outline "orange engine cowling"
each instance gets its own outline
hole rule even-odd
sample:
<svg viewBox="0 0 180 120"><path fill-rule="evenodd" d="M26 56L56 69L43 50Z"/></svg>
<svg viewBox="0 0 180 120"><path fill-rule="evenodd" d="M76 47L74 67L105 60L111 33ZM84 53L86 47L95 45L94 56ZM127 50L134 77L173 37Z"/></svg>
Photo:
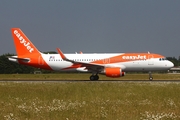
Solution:
<svg viewBox="0 0 180 120"><path fill-rule="evenodd" d="M105 68L104 70L104 74L108 77L120 77L125 75L125 72L122 72L121 68L117 67L113 67L115 68Z"/></svg>

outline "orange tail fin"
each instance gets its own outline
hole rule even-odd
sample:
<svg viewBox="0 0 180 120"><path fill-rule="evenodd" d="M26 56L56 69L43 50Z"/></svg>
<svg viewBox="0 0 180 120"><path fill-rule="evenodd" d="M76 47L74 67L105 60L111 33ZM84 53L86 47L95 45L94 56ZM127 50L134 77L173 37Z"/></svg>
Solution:
<svg viewBox="0 0 180 120"><path fill-rule="evenodd" d="M33 44L21 30L20 28L12 28L12 34L14 41L15 46L17 55L19 56L17 57L23 56L27 54L30 54L39 53L38 49L33 45Z"/></svg>

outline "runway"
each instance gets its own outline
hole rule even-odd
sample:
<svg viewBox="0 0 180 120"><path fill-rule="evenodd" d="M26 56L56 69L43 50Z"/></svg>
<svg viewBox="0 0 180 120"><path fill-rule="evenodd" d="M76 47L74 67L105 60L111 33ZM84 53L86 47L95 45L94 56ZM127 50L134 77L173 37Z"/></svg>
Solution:
<svg viewBox="0 0 180 120"><path fill-rule="evenodd" d="M180 80L151 80L153 81L147 80L100 80L96 81L84 80L24 80L20 79L22 80L0 80L0 82L46 82L44 83L48 82L46 83L53 82L51 83L56 82L57 84L57 82L61 83L62 82L66 83L71 82L75 82L73 83L77 82L81 83L79 82L86 82L88 83L91 82L89 83L94 82L101 82L105 83L108 82L106 83L111 82L118 82L116 83L120 82L118 83L125 82L135 82L133 83L140 82L145 82L143 83L150 82L180 82Z"/></svg>

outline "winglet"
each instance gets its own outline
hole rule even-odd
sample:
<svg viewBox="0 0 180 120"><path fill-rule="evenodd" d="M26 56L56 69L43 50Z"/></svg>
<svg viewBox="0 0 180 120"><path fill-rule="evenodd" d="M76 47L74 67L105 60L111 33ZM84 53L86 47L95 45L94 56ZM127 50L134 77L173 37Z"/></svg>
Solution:
<svg viewBox="0 0 180 120"><path fill-rule="evenodd" d="M68 61L74 63L76 62L67 58L66 57L63 53L58 47L57 50L63 60Z"/></svg>
<svg viewBox="0 0 180 120"><path fill-rule="evenodd" d="M57 50L63 60L67 60L67 59L63 53L58 47Z"/></svg>

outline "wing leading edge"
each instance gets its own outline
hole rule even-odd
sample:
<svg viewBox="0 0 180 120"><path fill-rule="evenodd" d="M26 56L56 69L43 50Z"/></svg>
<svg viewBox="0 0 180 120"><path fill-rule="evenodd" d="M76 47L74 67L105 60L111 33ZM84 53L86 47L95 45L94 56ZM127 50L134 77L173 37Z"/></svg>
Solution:
<svg viewBox="0 0 180 120"><path fill-rule="evenodd" d="M75 65L79 64L80 67L85 67L86 70L95 72L98 73L96 72L100 72L106 67L100 64L88 63L80 62L68 59L58 47L57 50L62 59L69 62L73 63Z"/></svg>

